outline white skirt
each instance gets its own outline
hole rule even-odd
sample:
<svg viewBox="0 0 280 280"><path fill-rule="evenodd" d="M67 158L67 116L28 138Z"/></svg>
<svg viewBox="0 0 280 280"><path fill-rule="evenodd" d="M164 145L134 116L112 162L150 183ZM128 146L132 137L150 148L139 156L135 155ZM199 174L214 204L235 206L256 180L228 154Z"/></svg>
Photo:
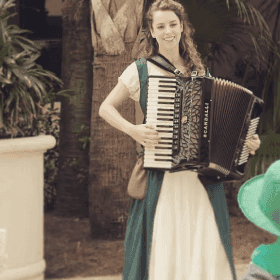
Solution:
<svg viewBox="0 0 280 280"><path fill-rule="evenodd" d="M232 280L230 266L219 233L215 218L215 214L207 193L204 187L199 180L196 173L191 171L182 171L173 173L165 172L163 181L155 213L152 242L149 269L149 280Z"/></svg>

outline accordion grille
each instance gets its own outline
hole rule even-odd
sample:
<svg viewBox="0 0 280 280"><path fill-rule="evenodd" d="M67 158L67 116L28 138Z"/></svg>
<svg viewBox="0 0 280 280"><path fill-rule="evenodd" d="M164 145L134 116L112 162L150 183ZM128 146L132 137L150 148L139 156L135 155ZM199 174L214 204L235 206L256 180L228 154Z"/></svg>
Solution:
<svg viewBox="0 0 280 280"><path fill-rule="evenodd" d="M248 90L234 83L220 79L215 79L212 88L212 99L213 97L212 108L213 116L211 124L211 147L210 154L211 162L218 164L229 170L231 169L238 142L241 136L241 128L245 126L247 118L249 105L253 97L252 93Z"/></svg>

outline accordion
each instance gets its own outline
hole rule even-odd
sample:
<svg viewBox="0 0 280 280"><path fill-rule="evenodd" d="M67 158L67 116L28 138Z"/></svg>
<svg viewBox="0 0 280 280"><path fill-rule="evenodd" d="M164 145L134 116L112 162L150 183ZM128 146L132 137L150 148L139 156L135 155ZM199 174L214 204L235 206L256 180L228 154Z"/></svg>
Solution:
<svg viewBox="0 0 280 280"><path fill-rule="evenodd" d="M263 101L247 89L232 82L217 78L195 76L190 77L149 76L146 89L146 123L154 126L159 133L161 139L157 146L153 148L144 147L144 168L168 170L172 172L184 170L193 170L204 176L212 177L221 181L232 181L239 180L243 177L250 153L246 147L246 141L256 132L263 106Z"/></svg>

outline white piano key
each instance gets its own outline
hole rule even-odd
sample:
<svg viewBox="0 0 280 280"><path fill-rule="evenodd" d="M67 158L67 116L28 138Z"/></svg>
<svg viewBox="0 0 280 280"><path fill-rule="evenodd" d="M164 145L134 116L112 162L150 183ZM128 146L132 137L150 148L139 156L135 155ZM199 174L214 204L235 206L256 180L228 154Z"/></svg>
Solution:
<svg viewBox="0 0 280 280"><path fill-rule="evenodd" d="M155 166L156 165L160 165L158 166L163 165L172 166L172 163L171 158L159 160L158 158L151 158L147 159L144 159L144 164L151 163Z"/></svg>
<svg viewBox="0 0 280 280"><path fill-rule="evenodd" d="M163 129L173 129L173 120L157 120L157 118L147 118L146 121L147 125L149 123L151 125L156 126L154 127L162 130ZM161 127L161 125L165 126L166 127Z"/></svg>
<svg viewBox="0 0 280 280"><path fill-rule="evenodd" d="M169 79L157 78L153 78L149 77L149 85L150 83L155 84L169 84L173 85L175 84L176 86L177 82L176 79ZM162 82L163 81L165 82Z"/></svg>
<svg viewBox="0 0 280 280"><path fill-rule="evenodd" d="M158 168L167 169L171 169L172 167L172 163L166 163L162 164L157 162L150 162L145 164L144 163L144 168Z"/></svg>
<svg viewBox="0 0 280 280"><path fill-rule="evenodd" d="M166 129L164 128L166 127L160 127L161 125L165 126L169 126L167 127L166 128L172 129L173 129L173 122L171 121L162 121L150 120L149 123L154 124L157 131L157 129L164 129Z"/></svg>
<svg viewBox="0 0 280 280"><path fill-rule="evenodd" d="M158 102L149 102L148 100L147 105L147 111L148 111L150 106L155 106L165 109L173 109L174 111L174 105L170 104L158 104Z"/></svg>
<svg viewBox="0 0 280 280"><path fill-rule="evenodd" d="M150 99L149 97L149 102L157 102L155 103L159 104L163 102L166 102L171 103L174 107L175 100L173 99L160 99L156 97L155 98L151 97Z"/></svg>
<svg viewBox="0 0 280 280"><path fill-rule="evenodd" d="M149 97L150 95L163 96L176 96L175 91L176 91L175 87L174 89L168 88L160 88L151 86L151 88L149 85L148 90Z"/></svg>
<svg viewBox="0 0 280 280"><path fill-rule="evenodd" d="M163 111L153 110L149 110L147 113L147 115L155 115L162 114L169 115L167 114L174 115L175 112L173 111L168 111L170 110L166 111L168 110Z"/></svg>
<svg viewBox="0 0 280 280"><path fill-rule="evenodd" d="M163 112L151 113L151 112L146 115L146 119L150 118L155 120L159 118L167 118L171 120L168 120L168 122L172 120L173 122L174 116L173 112L172 114L167 112Z"/></svg>
<svg viewBox="0 0 280 280"><path fill-rule="evenodd" d="M148 84L148 89L149 91L152 90L163 92L165 92L162 90L169 90L167 91L171 90L169 91L174 92L176 91L176 86L172 85L164 87L160 87L159 85L155 84Z"/></svg>
<svg viewBox="0 0 280 280"><path fill-rule="evenodd" d="M166 94L165 96L161 95L160 96L155 94L154 95L150 95L149 98L149 100L158 101L165 101L163 100L173 101L174 103L175 96L173 96L170 94Z"/></svg>
<svg viewBox="0 0 280 280"><path fill-rule="evenodd" d="M155 125L164 125L173 126L173 118L170 116L169 115L170 120L167 119L163 120L158 120L158 118L164 117L162 116L155 116L153 117L146 117L146 123L151 123Z"/></svg>
<svg viewBox="0 0 280 280"><path fill-rule="evenodd" d="M153 155L149 156L149 155L145 157L145 161L148 162L153 162L151 161L160 162L167 162L172 160L172 156L151 156Z"/></svg>
<svg viewBox="0 0 280 280"><path fill-rule="evenodd" d="M163 154L167 154L172 155L172 151L171 147L170 149L155 149L149 150L145 148L145 155Z"/></svg>
<svg viewBox="0 0 280 280"><path fill-rule="evenodd" d="M174 133L168 133L160 132L158 133L159 137L164 138L171 138L172 140L173 134Z"/></svg>
<svg viewBox="0 0 280 280"><path fill-rule="evenodd" d="M146 118L147 120L147 122L153 121L156 122L154 121L158 122L159 125L161 121L164 122L170 122L170 125L173 124L173 118L170 116L157 116L153 117ZM159 117L162 120L158 120Z"/></svg>
<svg viewBox="0 0 280 280"><path fill-rule="evenodd" d="M150 105L148 106L147 107L147 112L172 112L170 113L174 112L174 106L171 108L158 108L158 106L154 105ZM162 110L159 110L160 109Z"/></svg>

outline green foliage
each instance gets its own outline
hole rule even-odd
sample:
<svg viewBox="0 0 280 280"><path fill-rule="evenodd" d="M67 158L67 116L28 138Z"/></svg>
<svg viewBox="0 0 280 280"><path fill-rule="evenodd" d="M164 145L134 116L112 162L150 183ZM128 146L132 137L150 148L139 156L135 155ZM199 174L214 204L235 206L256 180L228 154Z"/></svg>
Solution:
<svg viewBox="0 0 280 280"><path fill-rule="evenodd" d="M45 210L52 210L56 199L58 183L59 159L59 151L60 131L59 126L60 116L60 112L57 112L58 109L54 109L54 104L49 104L51 105L47 112L42 116L41 121L41 125L40 130L41 134L45 134L54 136L56 140L56 146L53 148L48 150L44 155L44 200ZM80 167L80 160L76 158L68 160L64 163L62 168L67 168L72 167L75 173L80 184L84 184L88 177L89 170ZM81 149L85 149L89 148L90 140L90 136L81 136L78 140L81 144ZM86 125L81 125L80 130L81 134L86 129ZM53 121L51 116L56 116L57 118Z"/></svg>
<svg viewBox="0 0 280 280"><path fill-rule="evenodd" d="M39 124L42 113L41 109L49 100L54 99L54 95L61 95L69 97L70 91L63 91L57 92L63 85L62 81L53 73L42 68L36 61L40 55L39 47L35 43L23 36L30 31L21 29L17 25L8 25L8 19L12 16L8 10L15 5L13 0L0 2L0 96L0 138L10 138L39 135Z"/></svg>
<svg viewBox="0 0 280 280"><path fill-rule="evenodd" d="M255 57L260 61L264 60L269 51L273 46L269 29L262 15L250 4L245 0L218 0L214 1L204 0L199 0L195 1L184 1L186 7L189 12L190 19L196 31L195 36L199 49L205 58L205 62L209 64L212 60L220 63L227 62L231 63L231 58L230 53L243 53L245 49L254 53ZM201 20L201 18L207 18L207 23ZM197 17L203 12L203 16Z"/></svg>
<svg viewBox="0 0 280 280"><path fill-rule="evenodd" d="M261 141L261 145L258 151L257 150L257 155L252 158L250 165L250 170L248 171L251 177L261 174L265 173L267 169L272 163L280 158L280 134L277 134L272 131L270 131L266 134L260 137Z"/></svg>
<svg viewBox="0 0 280 280"><path fill-rule="evenodd" d="M57 193L58 180L59 158L59 149L60 131L59 127L60 113L55 109L50 108L46 113L41 123L40 129L41 133L54 136L56 140L56 145L54 148L47 150L44 154L44 204L46 210L51 207L53 208ZM59 117L53 121L51 115Z"/></svg>
<svg viewBox="0 0 280 280"><path fill-rule="evenodd" d="M261 65L257 65L254 55L248 53L241 59L243 64L246 64L246 69L242 73L242 86L248 87L253 84L256 85L251 89L256 95L265 101L264 109L261 117L259 134L264 135L272 133L280 133L280 66L279 43L279 36L277 36L277 32L280 18L280 0L266 0L261 3L258 8L265 18L269 20L273 17L272 35L271 39L272 43L269 53L263 60Z"/></svg>

